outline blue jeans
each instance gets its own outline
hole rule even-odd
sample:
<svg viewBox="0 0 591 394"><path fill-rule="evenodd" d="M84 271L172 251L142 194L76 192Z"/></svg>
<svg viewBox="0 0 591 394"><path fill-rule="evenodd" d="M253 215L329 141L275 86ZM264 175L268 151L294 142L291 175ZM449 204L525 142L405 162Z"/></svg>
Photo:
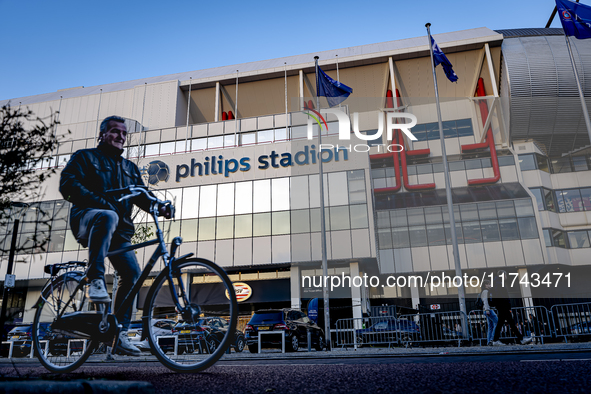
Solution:
<svg viewBox="0 0 591 394"><path fill-rule="evenodd" d="M487 331L487 343L493 342L494 335L496 326L498 323L498 318L494 311L492 310L488 310L490 311L485 311L484 313L487 319L488 330Z"/></svg>
<svg viewBox="0 0 591 394"><path fill-rule="evenodd" d="M116 231L119 219L117 214L112 210L90 209L81 218L77 239L88 239L89 261L87 276L89 280L100 279L104 281L105 269L105 261L108 251L119 249L132 244L118 235ZM134 250L108 258L118 274L118 284L116 292L114 310L118 310L124 299L140 276L141 272ZM122 326L122 331L127 331L131 320L131 306L123 315L119 322Z"/></svg>

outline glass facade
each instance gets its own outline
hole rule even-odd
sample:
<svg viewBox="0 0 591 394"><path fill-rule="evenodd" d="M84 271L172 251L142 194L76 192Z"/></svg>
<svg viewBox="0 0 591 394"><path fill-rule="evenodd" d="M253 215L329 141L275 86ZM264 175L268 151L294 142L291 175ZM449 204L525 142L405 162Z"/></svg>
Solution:
<svg viewBox="0 0 591 394"><path fill-rule="evenodd" d="M177 208L176 221L163 221L168 241L180 234L185 242L222 240L320 232L320 200L318 175L299 176L161 190L167 193L166 199L174 200ZM325 173L326 231L365 229L369 227L368 209L364 170ZM36 234L51 238L47 252L73 251L80 249L69 228L68 218L70 203L62 200L34 204L24 210L19 239L19 246L26 246L29 238ZM0 238L5 242L10 242L6 234L12 233L12 224L0 229ZM146 220L146 215L137 215L136 226ZM34 225L40 219L49 220L46 226Z"/></svg>
<svg viewBox="0 0 591 394"><path fill-rule="evenodd" d="M538 231L530 198L515 200L499 201L454 205L454 216L458 243L488 242L538 238ZM376 221L379 249L390 249L427 246L433 246L451 244L451 234L447 206L436 206L409 209L381 210L376 212Z"/></svg>
<svg viewBox="0 0 591 394"><path fill-rule="evenodd" d="M587 155L573 156L568 156L552 159L549 158L536 153L519 154L519 163L522 171L539 170L551 173L565 173L591 170L591 156Z"/></svg>

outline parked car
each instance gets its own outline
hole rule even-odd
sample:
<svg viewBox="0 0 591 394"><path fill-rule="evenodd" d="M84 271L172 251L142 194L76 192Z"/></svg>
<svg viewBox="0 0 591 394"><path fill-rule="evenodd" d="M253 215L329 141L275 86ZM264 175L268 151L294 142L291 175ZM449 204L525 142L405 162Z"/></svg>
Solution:
<svg viewBox="0 0 591 394"><path fill-rule="evenodd" d="M403 342L411 342L420 338L420 330L418 326L415 322L404 319L387 319L375 323L369 327L355 330L355 335L358 346L369 344L383 344Z"/></svg>
<svg viewBox="0 0 591 394"><path fill-rule="evenodd" d="M19 326L16 326L9 331L7 338L8 342L13 342L12 357L21 357L29 355L31 351L32 341L32 325L23 325Z"/></svg>
<svg viewBox="0 0 591 394"><path fill-rule="evenodd" d="M311 331L312 346L318 351L324 350L325 346L324 332L319 326L314 323L302 312L294 309L285 308L283 309L273 309L256 311L248 323L245 327L245 338L250 352L254 353L258 353L259 332L268 331L279 331L280 333L276 335L268 335L262 336L261 347L281 347L282 341L280 335L285 335L286 351L296 351L302 346L307 346L307 332Z"/></svg>
<svg viewBox="0 0 591 394"><path fill-rule="evenodd" d="M225 319L218 317L203 317L195 324L183 321L179 321L172 330L173 335L178 335L178 354L197 352L202 353L211 352L215 351L223 339L229 328L229 324ZM245 346L245 341L244 334L236 329L231 346L237 352L242 352Z"/></svg>
<svg viewBox="0 0 591 394"><path fill-rule="evenodd" d="M30 355L32 344L32 324L14 327L8 334L7 338L9 342L14 342L12 357L21 357ZM49 323L41 323L39 336L41 340L48 340L48 352L54 355L66 355L69 341L72 337L57 333L52 333L49 329ZM70 353L75 352L82 351L84 344L83 340L70 341Z"/></svg>
<svg viewBox="0 0 591 394"><path fill-rule="evenodd" d="M150 351L151 349L148 339L141 340L143 325L142 321L132 321L129 327L128 334L127 334L133 344L138 347L142 351ZM153 320L153 329L156 336L171 336L173 327L176 325L176 321L168 319ZM172 351L174 346L170 340L162 339L159 343L161 347L164 351Z"/></svg>

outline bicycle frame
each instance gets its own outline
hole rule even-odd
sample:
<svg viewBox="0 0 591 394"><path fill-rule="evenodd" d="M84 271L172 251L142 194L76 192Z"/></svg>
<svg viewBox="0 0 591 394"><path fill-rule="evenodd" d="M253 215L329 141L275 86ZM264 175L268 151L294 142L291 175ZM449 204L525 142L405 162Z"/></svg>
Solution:
<svg viewBox="0 0 591 394"><path fill-rule="evenodd" d="M164 266L168 273L167 278L173 301L178 311L182 313L185 308L180 307L179 297L184 300L185 305L189 305L189 301L187 295L184 283L180 280L178 284L179 291L179 295L174 285L171 268L174 261L181 261L193 255L192 253L182 256L177 259L174 258L177 248L181 245L182 241L181 237L176 237L172 240L171 247L171 254L167 249L163 233L157 220L158 206L161 204L167 204L171 201L161 201L149 194L145 189L131 186L127 188L111 191L112 192L128 191L132 193L121 198L119 201L129 198L132 198L142 193L151 201L150 211L149 213L153 220L156 227L156 239L137 244L111 251L106 255L108 257L128 252L134 250L157 244L158 246L148 261L140 276L117 310L113 313L107 314L105 310L104 317L108 319L109 327L105 332L100 330L104 340L112 334L117 334L119 330L118 326L123 314L131 307L136 296L159 258L163 258ZM73 302L74 295L79 291L83 291L83 287L87 282L85 275L73 293L65 304L67 306ZM86 329L93 327L99 314L93 312L91 321L86 320ZM75 312L69 316L80 315L82 319L88 319L90 316L81 312ZM56 317L60 318L64 317L62 312ZM53 278L50 282L50 286L53 286ZM147 332L144 326L143 334ZM114 322L115 328L110 324ZM145 325L147 319L143 319ZM87 332L90 337L94 336Z"/></svg>

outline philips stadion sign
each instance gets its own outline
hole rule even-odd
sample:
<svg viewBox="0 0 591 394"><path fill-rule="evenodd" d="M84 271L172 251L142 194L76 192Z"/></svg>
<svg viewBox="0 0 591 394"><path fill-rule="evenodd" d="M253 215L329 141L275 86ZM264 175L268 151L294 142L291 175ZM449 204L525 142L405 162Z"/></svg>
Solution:
<svg viewBox="0 0 591 394"><path fill-rule="evenodd" d="M189 163L176 165L174 174L167 164L160 160L152 161L141 169L142 175L146 176L149 184L155 186L161 182L166 182L173 176L177 183L187 177L223 175L228 178L232 173L249 171L254 167L261 170L272 168L283 168L316 164L320 157L320 153L316 149L316 145L305 145L302 150L295 153L288 152L278 153L273 150L269 155L261 155L255 158L245 157L238 159L224 159L223 155L214 155L206 157L200 162L193 158ZM322 148L322 163L349 161L348 149L336 146L331 149Z"/></svg>

